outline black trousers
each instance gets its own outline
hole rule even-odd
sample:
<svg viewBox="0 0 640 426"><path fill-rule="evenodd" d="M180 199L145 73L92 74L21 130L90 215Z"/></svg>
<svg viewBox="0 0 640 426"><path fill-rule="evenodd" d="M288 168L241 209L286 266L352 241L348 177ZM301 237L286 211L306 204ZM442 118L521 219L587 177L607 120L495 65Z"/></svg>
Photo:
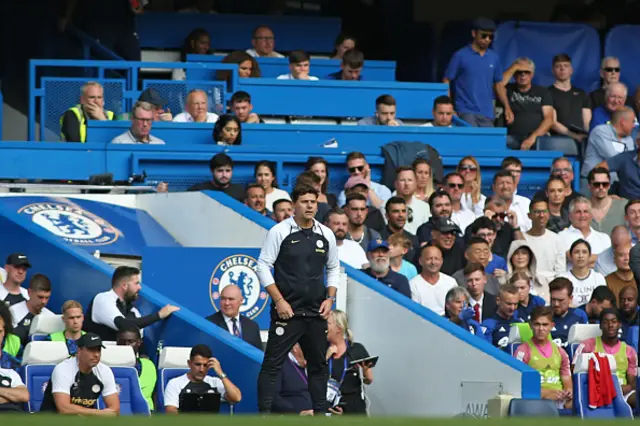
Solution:
<svg viewBox="0 0 640 426"><path fill-rule="evenodd" d="M326 358L327 340L327 321L319 316L311 316L296 315L288 320L276 319L272 318L263 362L258 379L258 406L260 413L270 413L278 376L283 364L292 348L296 343L300 343L302 350L307 361L308 385L313 405L314 411L323 413L327 410L326 397L328 377L328 371Z"/></svg>

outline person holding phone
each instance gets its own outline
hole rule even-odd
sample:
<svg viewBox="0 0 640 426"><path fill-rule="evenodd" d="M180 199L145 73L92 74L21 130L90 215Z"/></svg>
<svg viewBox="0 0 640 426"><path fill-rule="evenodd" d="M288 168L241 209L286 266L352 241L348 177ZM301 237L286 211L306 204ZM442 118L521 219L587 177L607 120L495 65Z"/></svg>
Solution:
<svg viewBox="0 0 640 426"><path fill-rule="evenodd" d="M333 310L328 319L328 332L327 336L329 344L327 352L327 359L329 367L329 381L327 387L327 400L330 412L334 414L367 414L367 404L363 384L370 385L373 381L373 366L375 359L354 365L352 361L370 358L369 354L363 345L353 341L353 335L348 326L347 314L339 310Z"/></svg>

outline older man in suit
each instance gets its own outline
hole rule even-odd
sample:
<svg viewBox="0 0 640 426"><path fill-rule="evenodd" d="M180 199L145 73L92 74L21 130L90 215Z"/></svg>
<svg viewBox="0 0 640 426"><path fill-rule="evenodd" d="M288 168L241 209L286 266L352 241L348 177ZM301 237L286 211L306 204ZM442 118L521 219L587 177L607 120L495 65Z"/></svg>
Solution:
<svg viewBox="0 0 640 426"><path fill-rule="evenodd" d="M240 314L240 307L244 300L242 293L239 287L234 285L228 285L221 290L220 301L220 311L206 318L208 320L259 349L262 350L262 344L259 327L256 322Z"/></svg>

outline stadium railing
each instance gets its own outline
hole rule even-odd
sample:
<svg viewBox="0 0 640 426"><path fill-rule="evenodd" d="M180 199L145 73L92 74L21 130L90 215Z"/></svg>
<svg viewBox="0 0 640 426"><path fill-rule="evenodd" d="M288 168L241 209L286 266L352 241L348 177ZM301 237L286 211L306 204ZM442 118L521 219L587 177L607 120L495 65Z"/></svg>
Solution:
<svg viewBox="0 0 640 426"><path fill-rule="evenodd" d="M83 59L87 60L96 59L95 54L99 57L98 59L114 60L119 61L124 61L124 59L103 45L101 43L73 25L69 25L66 30L70 34L76 38L82 45Z"/></svg>

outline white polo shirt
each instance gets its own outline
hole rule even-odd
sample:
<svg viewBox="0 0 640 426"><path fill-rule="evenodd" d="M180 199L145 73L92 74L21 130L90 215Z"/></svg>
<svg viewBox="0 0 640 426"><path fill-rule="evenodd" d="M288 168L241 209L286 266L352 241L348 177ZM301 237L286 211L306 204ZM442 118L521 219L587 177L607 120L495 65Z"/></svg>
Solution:
<svg viewBox="0 0 640 426"><path fill-rule="evenodd" d="M607 234L594 230L591 226L589 235L585 237L580 230L579 230L572 225L566 229L558 233L559 238L563 245L563 252L566 253L574 242L579 239L583 239L590 243L592 254L598 255L611 247L611 242L610 238ZM567 265L569 269L571 265Z"/></svg>

